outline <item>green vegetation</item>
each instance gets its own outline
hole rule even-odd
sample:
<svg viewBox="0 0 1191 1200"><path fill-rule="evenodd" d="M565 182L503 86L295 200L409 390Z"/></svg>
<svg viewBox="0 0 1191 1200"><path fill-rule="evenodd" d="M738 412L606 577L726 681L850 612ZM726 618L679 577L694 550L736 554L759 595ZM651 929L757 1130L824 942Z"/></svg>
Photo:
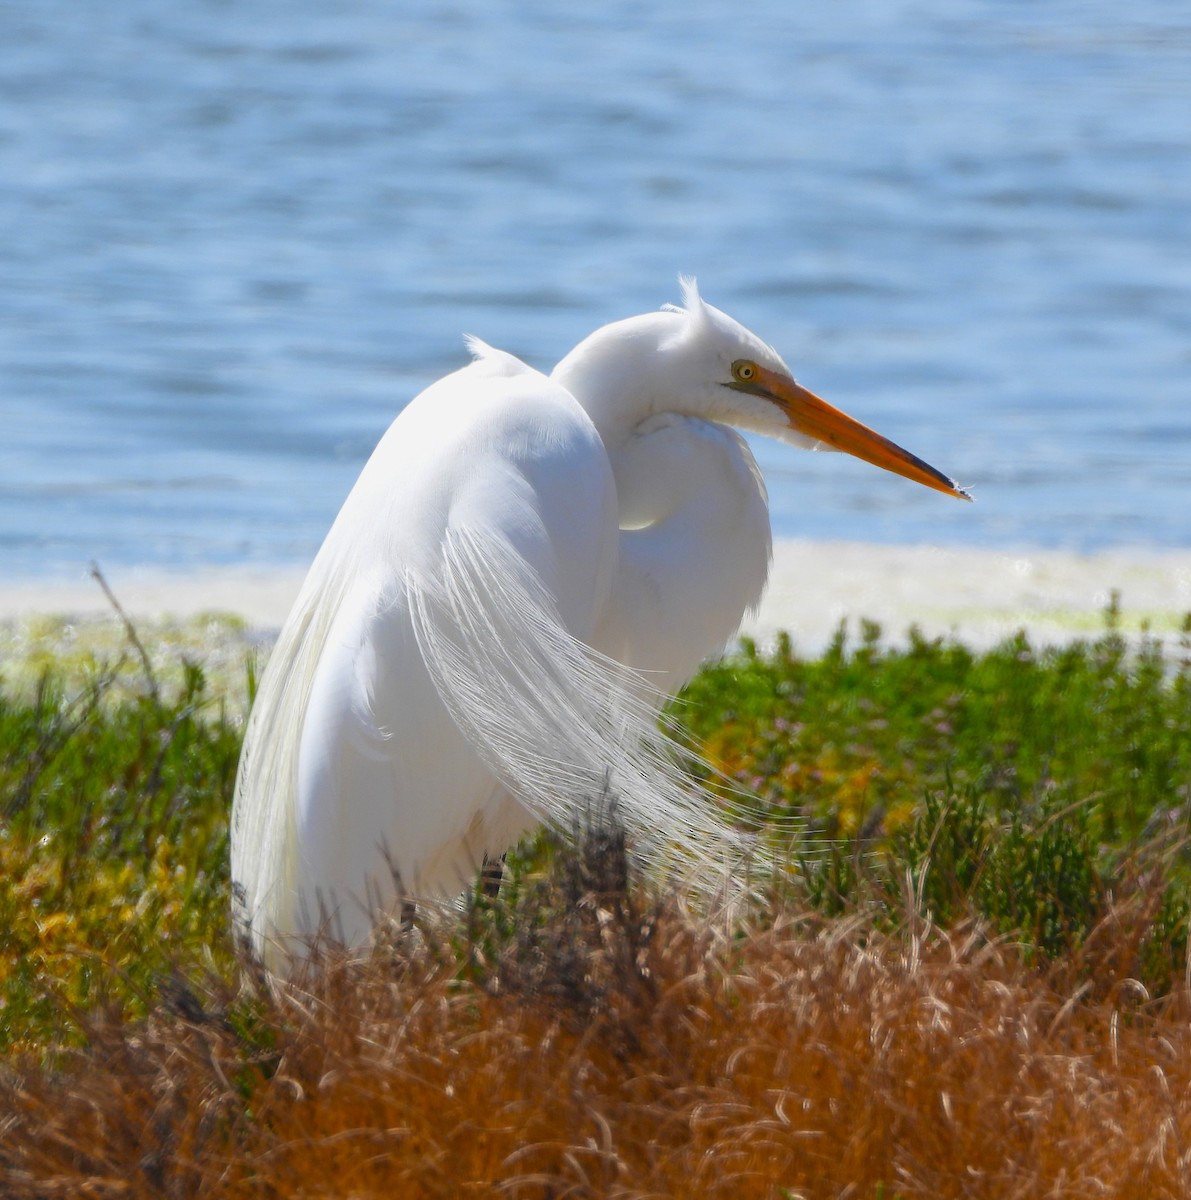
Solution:
<svg viewBox="0 0 1191 1200"><path fill-rule="evenodd" d="M860 645L849 649L842 632L824 657L813 661L797 657L786 640L767 658L752 648L703 671L684 693L678 712L693 746L728 780L758 793L773 817L795 817L805 832L798 878L803 900L828 913L846 911L863 901L900 920L908 900L945 926L971 916L1050 955L1078 949L1112 903L1142 890L1154 911L1152 934L1137 949L1147 981L1165 988L1185 957L1188 866L1186 851L1191 824L1191 618L1174 656L1148 637L1132 650L1116 630L1115 608L1101 638L1037 652L1021 635L982 655L959 644L912 637L906 649L882 648L877 627L866 625Z"/></svg>
<svg viewBox="0 0 1191 1200"><path fill-rule="evenodd" d="M1035 651L1023 637L980 655L957 644L912 638L905 648L886 647L872 625L849 647L842 633L823 658L801 659L786 641L769 657L750 646L698 676L673 710L685 739L726 777L756 791L778 826L794 816L804 835L791 850L795 903L825 917L860 911L892 929L912 910L945 927L970 919L1049 958L1081 951L1108 913L1137 898L1128 968L1152 990L1165 991L1183 972L1187 925L1185 844L1191 803L1191 629L1172 653L1149 640L1130 650L1110 614L1104 635L1060 650ZM37 687L0 691L0 1050L45 1048L70 1035L71 1014L117 999L130 1015L147 1010L163 979L200 970L233 977L227 920L227 825L239 743L239 726L209 694L201 669L187 665L161 688L146 667L138 695L129 694L127 666L65 685L48 672Z"/></svg>
<svg viewBox="0 0 1191 1200"><path fill-rule="evenodd" d="M174 968L208 962L231 969L228 923L227 822L239 749L239 733L206 698L203 674L192 667L167 699L145 686L141 697L108 703L116 672L99 672L70 695L49 675L26 698L0 694L0 1050L51 1044L61 1036L64 1015L113 997L134 998L139 1008Z"/></svg>

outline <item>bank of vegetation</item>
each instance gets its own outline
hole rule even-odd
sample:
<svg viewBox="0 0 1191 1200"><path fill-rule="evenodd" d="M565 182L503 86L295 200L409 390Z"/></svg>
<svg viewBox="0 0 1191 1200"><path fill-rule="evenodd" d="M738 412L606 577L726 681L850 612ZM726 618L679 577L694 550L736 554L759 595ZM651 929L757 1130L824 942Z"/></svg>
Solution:
<svg viewBox="0 0 1191 1200"><path fill-rule="evenodd" d="M237 955L228 928L227 824L240 729L195 667L129 691L126 672L96 667L0 687L0 1194L19 1196L917 1196L1186 1195L1191 1189L1191 995L1187 982L1188 822L1191 818L1191 642L1125 644L1109 616L1102 637L1049 651L1018 638L988 653L918 638L890 648L870 626L810 661L784 643L764 656L750 647L702 673L673 710L686 741L716 772L715 787L744 786L760 798L757 826L788 832L790 869L747 914L707 916L637 883L618 838L591 832L578 849L541 843L515 856L502 895L389 931L366 964L324 958L291 988L274 988Z"/></svg>

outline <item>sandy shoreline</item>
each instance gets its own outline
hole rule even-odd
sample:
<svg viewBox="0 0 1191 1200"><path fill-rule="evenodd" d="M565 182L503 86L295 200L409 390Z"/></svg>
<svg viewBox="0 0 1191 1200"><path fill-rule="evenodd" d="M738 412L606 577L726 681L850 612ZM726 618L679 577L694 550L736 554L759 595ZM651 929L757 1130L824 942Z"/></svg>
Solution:
<svg viewBox="0 0 1191 1200"><path fill-rule="evenodd" d="M799 646L814 649L826 644L841 620L872 619L880 623L888 639L900 640L912 624L932 636L954 634L973 647L987 647L1024 628L1036 644L1057 644L1103 630L1103 613L1114 591L1119 593L1125 631L1137 632L1145 624L1158 636L1176 635L1191 606L1191 551L1116 550L1088 556L1064 551L1007 551L787 541L780 545L762 607L746 630L767 641L777 629L789 629Z"/></svg>
<svg viewBox="0 0 1191 1200"><path fill-rule="evenodd" d="M778 629L789 629L801 651L814 652L826 644L841 620L876 619L890 640L900 640L913 623L929 635L954 634L973 646L987 646L1022 627L1038 642L1055 643L1098 631L1111 592L1120 591L1127 629L1136 629L1145 621L1157 635L1172 635L1191 606L1191 551L1118 550L1089 556L1059 551L1005 551L787 540L777 543L769 587L759 611L745 622L743 632L769 643ZM304 567L213 567L184 574L133 568L112 568L105 576L127 613L138 619L190 621L208 612L232 614L265 639L281 625L302 581ZM52 615L84 621L112 616L111 606L96 582L82 572L77 579L0 584L0 620L10 628Z"/></svg>

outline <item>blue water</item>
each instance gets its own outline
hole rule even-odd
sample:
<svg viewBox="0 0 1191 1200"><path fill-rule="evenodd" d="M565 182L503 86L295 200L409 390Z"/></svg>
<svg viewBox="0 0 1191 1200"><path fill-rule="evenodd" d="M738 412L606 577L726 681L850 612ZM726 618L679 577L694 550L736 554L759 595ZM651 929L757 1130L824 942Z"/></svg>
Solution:
<svg viewBox="0 0 1191 1200"><path fill-rule="evenodd" d="M583 6L528 0L232 0L0 3L0 577L48 575L86 564L294 563L310 557L374 442L412 393L464 360L460 333L473 332L546 368L596 325L676 299L678 272L697 273L705 295L778 346L803 382L973 488L979 504L965 506L854 461L757 442L779 534L1014 547L1191 546L1191 22L1177 5L874 0L832 5L614 0Z"/></svg>

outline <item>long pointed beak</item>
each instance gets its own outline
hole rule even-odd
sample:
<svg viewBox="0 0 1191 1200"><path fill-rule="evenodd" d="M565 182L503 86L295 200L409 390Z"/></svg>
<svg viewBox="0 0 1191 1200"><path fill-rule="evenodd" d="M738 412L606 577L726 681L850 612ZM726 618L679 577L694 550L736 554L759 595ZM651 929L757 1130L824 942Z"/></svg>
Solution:
<svg viewBox="0 0 1191 1200"><path fill-rule="evenodd" d="M951 479L919 458L833 406L787 377L758 366L755 390L772 398L786 414L790 425L796 432L941 492L969 501L972 497Z"/></svg>

